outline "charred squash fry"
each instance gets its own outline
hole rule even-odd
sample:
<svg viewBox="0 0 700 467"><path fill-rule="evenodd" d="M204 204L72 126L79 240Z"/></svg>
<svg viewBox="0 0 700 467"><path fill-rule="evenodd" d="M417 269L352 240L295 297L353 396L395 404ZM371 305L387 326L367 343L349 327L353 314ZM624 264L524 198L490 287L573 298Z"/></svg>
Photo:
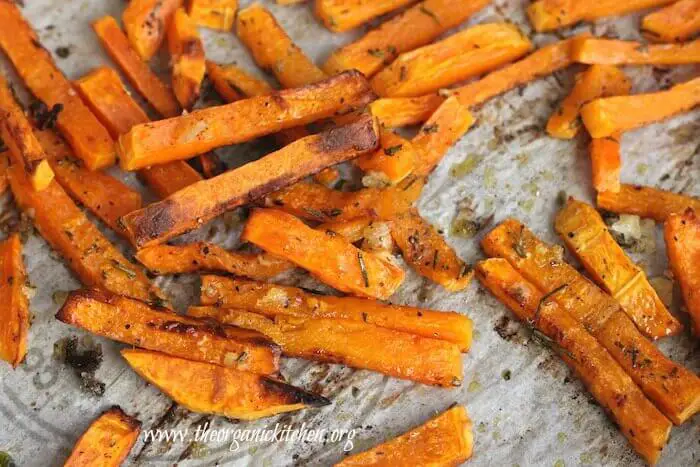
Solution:
<svg viewBox="0 0 700 467"><path fill-rule="evenodd" d="M365 117L352 124L306 137L274 153L213 178L187 187L160 202L152 204L141 210L129 214L122 219L134 243L138 248L161 243L177 235L193 229L224 212L264 196L269 192L296 182L304 177L377 148L379 139L376 121L369 117Z"/></svg>
<svg viewBox="0 0 700 467"><path fill-rule="evenodd" d="M188 6L188 14L197 25L217 30L228 31L232 29L238 7L238 0L190 0Z"/></svg>
<svg viewBox="0 0 700 467"><path fill-rule="evenodd" d="M222 326L211 321L181 316L168 309L111 293L92 290L78 290L72 292L56 316L58 320L110 339L151 350L156 350L178 357L220 365L258 374L274 374L278 369L279 349L261 334L229 326Z"/></svg>
<svg viewBox="0 0 700 467"><path fill-rule="evenodd" d="M694 334L700 337L700 222L695 211L689 209L682 214L672 214L665 222L665 237L670 266L681 287L685 304L694 325Z"/></svg>
<svg viewBox="0 0 700 467"><path fill-rule="evenodd" d="M610 136L617 132L625 131L666 119L680 113L689 111L700 104L700 77L690 81L676 85L669 90L651 93L603 98L594 100L581 108L581 116L588 131L594 139Z"/></svg>
<svg viewBox="0 0 700 467"><path fill-rule="evenodd" d="M272 14L262 6L257 3L239 12L236 22L236 34L251 53L258 66L273 73L282 86L286 88L305 86L321 81L327 78L326 74L316 66L290 38L277 22Z"/></svg>
<svg viewBox="0 0 700 467"><path fill-rule="evenodd" d="M28 299L24 293L23 289L27 281L27 277L22 257L22 245L18 234L14 234L0 244L0 295L0 341L0 359L7 361L15 368L24 360L27 350L27 337L30 324Z"/></svg>
<svg viewBox="0 0 700 467"><path fill-rule="evenodd" d="M334 32L344 32L355 28L375 18L412 3L414 0L318 0L314 2L314 10L316 15L328 29Z"/></svg>
<svg viewBox="0 0 700 467"><path fill-rule="evenodd" d="M550 136L563 139L570 139L576 136L580 128L579 114L582 106L593 99L605 97L629 94L631 87L631 83L623 72L614 66L602 65L593 65L576 77L576 82L571 92L562 103L559 108L550 118L547 124L547 131Z"/></svg>
<svg viewBox="0 0 700 467"><path fill-rule="evenodd" d="M621 162L620 142L622 134L618 132L610 136L603 138L592 139L589 148L591 163L593 185L597 192L607 192L618 193L621 189L620 177L622 161Z"/></svg>
<svg viewBox="0 0 700 467"><path fill-rule="evenodd" d="M647 45L638 42L595 38L587 38L575 42L572 51L572 57L575 61L586 64L629 65L676 65L696 63L700 62L700 40L679 44L669 44Z"/></svg>
<svg viewBox="0 0 700 467"><path fill-rule="evenodd" d="M643 218L651 218L658 222L664 222L671 214L680 214L690 208L700 213L700 199L650 187L622 184L619 192L599 192L597 198L597 204L599 208L616 213L637 215Z"/></svg>
<svg viewBox="0 0 700 467"><path fill-rule="evenodd" d="M113 61L117 64L136 91L148 101L151 106L163 117L175 117L181 113L180 107L172 91L152 72L147 63L140 59L135 50L131 48L129 42L114 18L110 16L105 16L95 21L92 25L102 45Z"/></svg>
<svg viewBox="0 0 700 467"><path fill-rule="evenodd" d="M379 445L367 451L347 457L334 466L337 467L399 465L452 466L461 464L471 457L473 450L473 438L472 423L468 416L465 408L461 406L455 406L438 416L402 435Z"/></svg>
<svg viewBox="0 0 700 467"><path fill-rule="evenodd" d="M400 182L412 173L416 165L418 156L411 142L390 131L382 131L381 138L381 147L375 152L358 158L353 161L356 166L365 172L365 176L382 184L393 185ZM365 183L366 187L371 184Z"/></svg>
<svg viewBox="0 0 700 467"><path fill-rule="evenodd" d="M448 30L458 25L490 3L490 0L463 0L456 3L451 0L424 0L372 30L356 41L333 52L322 68L327 74L332 75L343 71L355 69L370 77L392 61L400 54L428 44Z"/></svg>
<svg viewBox="0 0 700 467"><path fill-rule="evenodd" d="M142 423L135 418L127 415L120 408L115 406L105 412L91 424L87 431L79 438L64 466L69 467L95 466L108 467L119 467L129 454L139 435Z"/></svg>
<svg viewBox="0 0 700 467"><path fill-rule="evenodd" d="M528 280L534 284L543 294L547 294L586 328L606 349L664 415L677 424L681 424L700 410L700 379L693 372L669 359L644 337L614 299L605 293L563 260L563 248L555 246L546 245L523 225L512 219L506 221L487 235L481 245L489 256L503 257Z"/></svg>
<svg viewBox="0 0 700 467"><path fill-rule="evenodd" d="M653 339L679 334L682 330L682 325L667 309L648 280L644 271L631 261L609 232L600 214L592 206L571 198L555 218L555 229L567 246L579 260L592 278L605 290L619 302L623 309L644 335Z"/></svg>
<svg viewBox="0 0 700 467"><path fill-rule="evenodd" d="M479 263L476 267L477 276L484 286L512 311L520 320L542 332L553 344L552 346L569 367L573 369L592 395L608 413L637 452L652 465L657 461L669 437L672 424L644 395L630 377L591 334L568 313L524 278L505 259L493 258Z"/></svg>
<svg viewBox="0 0 700 467"><path fill-rule="evenodd" d="M298 288L210 275L202 276L201 299L202 304L253 311L273 318L279 315L287 315L307 318L340 319L367 323L380 327L447 341L457 344L462 352L467 352L471 346L472 338L472 323L470 319L455 312L446 312L394 305L386 305L376 301L351 297L338 297L315 294Z"/></svg>
<svg viewBox="0 0 700 467"><path fill-rule="evenodd" d="M401 251L405 261L420 274L441 285L449 291L460 291L468 286L473 276L472 268L458 257L454 250L449 246L435 228L422 219L415 208L393 217L390 222L392 237Z"/></svg>
<svg viewBox="0 0 700 467"><path fill-rule="evenodd" d="M435 93L415 98L380 98L370 104L369 108L373 115L378 118L383 128L396 128L419 124L428 120L438 107L444 102L445 98L439 93Z"/></svg>
<svg viewBox="0 0 700 467"><path fill-rule="evenodd" d="M204 48L196 25L182 7L176 10L172 17L168 27L167 35L168 49L170 54L172 66L172 87L178 101L185 110L191 110L199 96L201 86L206 70Z"/></svg>
<svg viewBox="0 0 700 467"><path fill-rule="evenodd" d="M141 59L146 62L152 58L158 50L165 39L170 22L174 13L182 4L183 0L135 0L129 2L122 15L122 19L127 36L131 45Z"/></svg>
<svg viewBox="0 0 700 467"><path fill-rule="evenodd" d="M402 269L380 256L362 251L332 231L320 232L307 226L298 219L284 212L270 209L254 211L247 223L242 234L242 240L251 242L272 254L288 260L306 269L321 281L342 291L365 297L388 299L403 282L404 274ZM318 251L327 251L325 255L318 255Z"/></svg>
<svg viewBox="0 0 700 467"><path fill-rule="evenodd" d="M328 399L265 376L208 363L188 360L157 352L138 349L125 349L120 352L135 372L162 391L181 406L193 412L213 414L241 420L253 420L293 411L324 406L331 403Z"/></svg>
<svg viewBox="0 0 700 467"><path fill-rule="evenodd" d="M48 51L42 47L36 34L26 21L15 3L7 0L1 0L0 5L0 47L12 63L23 81L32 94L50 108L60 104L63 108L58 114L56 124L78 156L89 170L97 170L113 165L116 157L113 142L106 130L78 97L70 83L56 66Z"/></svg>
<svg viewBox="0 0 700 467"><path fill-rule="evenodd" d="M653 12L644 17L641 26L642 32L647 39L656 42L682 42L700 33L700 0L680 0L662 9Z"/></svg>
<svg viewBox="0 0 700 467"><path fill-rule="evenodd" d="M493 70L526 54L533 47L529 40L513 25L506 23L490 23L477 25L456 33L441 41L402 54L388 66L374 76L371 82L373 88L378 95L392 97L414 97L428 94L457 83Z"/></svg>
<svg viewBox="0 0 700 467"><path fill-rule="evenodd" d="M271 319L259 314L229 308L193 307L187 313L202 318L214 318L225 323L265 334L282 348L282 353L288 356L332 363L340 363L351 367L375 371L395 377L427 384L449 387L461 385L463 377L460 350L456 344L436 339L422 337L384 328L361 322L339 319L313 319L280 315Z"/></svg>

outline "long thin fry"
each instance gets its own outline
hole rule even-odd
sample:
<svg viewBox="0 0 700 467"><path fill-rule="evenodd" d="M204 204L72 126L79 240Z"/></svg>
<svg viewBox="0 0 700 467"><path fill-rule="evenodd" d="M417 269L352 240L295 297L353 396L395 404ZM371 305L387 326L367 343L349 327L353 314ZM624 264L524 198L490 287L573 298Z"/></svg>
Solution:
<svg viewBox="0 0 700 467"><path fill-rule="evenodd" d="M587 38L575 42L572 51L572 56L575 61L586 64L627 65L679 65L696 63L700 62L700 40L679 44L670 44L648 45L637 42L594 38Z"/></svg>
<svg viewBox="0 0 700 467"><path fill-rule="evenodd" d="M182 5L183 0L135 0L129 2L123 13L122 18L127 36L133 48L144 62L148 62L156 53L165 39L167 30L173 15L177 8Z"/></svg>
<svg viewBox="0 0 700 467"><path fill-rule="evenodd" d="M29 303L28 299L24 292L27 276L22 256L22 245L18 234L14 234L0 244L0 301L1 305L0 310L0 358L11 364L14 369L23 361L27 352L27 346L28 332L30 324Z"/></svg>
<svg viewBox="0 0 700 467"><path fill-rule="evenodd" d="M643 218L650 218L663 223L671 214L680 214L690 208L700 213L700 199L693 197L645 186L622 184L619 192L606 191L598 193L597 204L599 208L619 214L630 214L637 215Z"/></svg>
<svg viewBox="0 0 700 467"><path fill-rule="evenodd" d="M694 332L696 336L700 336L700 220L695 211L689 209L683 213L670 215L665 224L665 237L670 266L676 278L680 284L686 307L694 326Z"/></svg>
<svg viewBox="0 0 700 467"><path fill-rule="evenodd" d="M336 32L344 32L355 28L367 22L372 19L411 3L415 0L319 0L314 2L314 9L317 16L329 30Z"/></svg>

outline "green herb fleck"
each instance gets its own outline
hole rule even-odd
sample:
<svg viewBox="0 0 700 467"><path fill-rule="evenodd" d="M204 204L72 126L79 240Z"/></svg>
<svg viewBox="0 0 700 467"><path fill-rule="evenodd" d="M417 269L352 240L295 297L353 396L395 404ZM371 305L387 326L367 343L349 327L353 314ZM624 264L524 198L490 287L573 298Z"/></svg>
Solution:
<svg viewBox="0 0 700 467"><path fill-rule="evenodd" d="M393 156L397 153L402 150L403 145L400 144L395 146L389 147L384 149L384 153L388 156Z"/></svg>

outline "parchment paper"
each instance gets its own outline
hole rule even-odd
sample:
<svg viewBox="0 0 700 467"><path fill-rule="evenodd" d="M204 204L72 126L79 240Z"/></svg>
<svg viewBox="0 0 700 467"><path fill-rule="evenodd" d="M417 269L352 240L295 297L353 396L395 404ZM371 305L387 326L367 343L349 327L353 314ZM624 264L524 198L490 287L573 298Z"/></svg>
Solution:
<svg viewBox="0 0 700 467"><path fill-rule="evenodd" d="M410 429L456 402L466 405L475 427L475 449L470 465L642 465L633 450L564 364L549 349L531 340L529 332L499 303L475 283L462 293L448 293L408 270L406 281L392 302L464 313L475 322L475 339L472 351L464 356L465 383L455 390L439 389L340 366L285 360L282 371L291 383L319 392L333 400L333 405L251 423L212 418L212 426L248 428L287 425L320 428L357 428L353 452L358 452ZM478 124L453 148L433 175L418 205L423 216L448 234L448 240L462 258L473 263L482 257L477 243L482 234L508 215L520 218L547 241L557 241L551 225L560 191L591 201L592 193L586 136L569 141L553 140L542 133L547 117L570 89L576 66L494 99L475 114ZM82 336L87 334L56 321L54 292L79 288L79 284L37 233L31 233L25 246L25 259L35 294L30 303L33 316L27 361L14 372L0 365L0 450L8 451L21 466L61 465L77 438L102 411L115 403L138 417L146 428L192 428L211 419L176 408L168 398L136 376L117 354L122 345L98 337L106 357L96 376L107 385L104 397L95 398L82 393L72 369L52 359L54 341L66 336ZM624 135L624 180L700 195L698 150L700 110ZM245 443L237 453L229 452L229 443L145 443L141 438L132 452L128 464L149 465L328 465L343 457L343 443ZM88 23L106 13L119 17L126 3L119 0L67 1L25 0L24 11L49 51L68 46L71 55L56 62L69 77L75 79L99 65L110 64ZM332 35L316 22L308 5L284 7L264 0L288 33L319 64L335 47L352 39L355 34ZM700 422L699 417L674 430L660 464L679 466L698 465L700 457ZM208 58L225 63L235 61L249 70L259 73L233 34L203 30ZM628 67L636 92L651 90L698 75L699 68L683 67L668 70ZM498 0L468 22L511 20L531 35L524 13L525 1ZM241 217L232 212L191 237L208 238L228 248L237 245ZM700 367L698 344L685 335L664 340L660 346L670 357L697 372ZM640 14L565 31L566 35L584 30L636 40ZM199 281L191 275L157 280L181 307L194 302ZM463 209L471 209L473 220L492 220L475 239L450 234L453 218ZM653 277L662 275L667 268L662 238L659 234L655 252L633 255ZM262 154L254 143L219 152L231 166ZM291 275L283 280L322 290L320 285L301 275ZM2 219L16 215L9 195L2 202ZM538 45L556 40L556 34L531 36ZM451 176L451 168L468 159L460 176ZM135 178L113 171L138 188ZM680 302L677 292L673 308L677 313Z"/></svg>

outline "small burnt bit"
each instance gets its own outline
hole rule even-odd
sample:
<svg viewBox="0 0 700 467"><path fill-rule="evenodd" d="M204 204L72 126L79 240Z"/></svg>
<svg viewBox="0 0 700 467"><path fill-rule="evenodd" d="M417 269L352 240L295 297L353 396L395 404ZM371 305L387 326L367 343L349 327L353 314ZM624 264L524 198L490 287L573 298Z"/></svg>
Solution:
<svg viewBox="0 0 700 467"><path fill-rule="evenodd" d="M29 109L31 116L39 130L54 129L59 115L63 110L63 104L59 103L55 104L49 109L45 103L41 101L35 100L30 104Z"/></svg>
<svg viewBox="0 0 700 467"><path fill-rule="evenodd" d="M265 377L262 377L260 381L262 385L268 392L281 396L287 404L302 403L308 407L312 407L316 408L326 406L331 404L330 400L320 395L300 389L280 381Z"/></svg>
<svg viewBox="0 0 700 467"><path fill-rule="evenodd" d="M503 340L510 342L518 333L518 328L512 329L510 326L511 320L509 316L504 315L499 318L493 329Z"/></svg>
<svg viewBox="0 0 700 467"><path fill-rule="evenodd" d="M66 365L73 369L76 376L80 381L80 387L83 392L100 398L104 394L105 388L105 384L97 379L95 375L103 360L103 355L101 345L97 344L81 342L75 335L58 341L54 345L54 358L62 362Z"/></svg>

